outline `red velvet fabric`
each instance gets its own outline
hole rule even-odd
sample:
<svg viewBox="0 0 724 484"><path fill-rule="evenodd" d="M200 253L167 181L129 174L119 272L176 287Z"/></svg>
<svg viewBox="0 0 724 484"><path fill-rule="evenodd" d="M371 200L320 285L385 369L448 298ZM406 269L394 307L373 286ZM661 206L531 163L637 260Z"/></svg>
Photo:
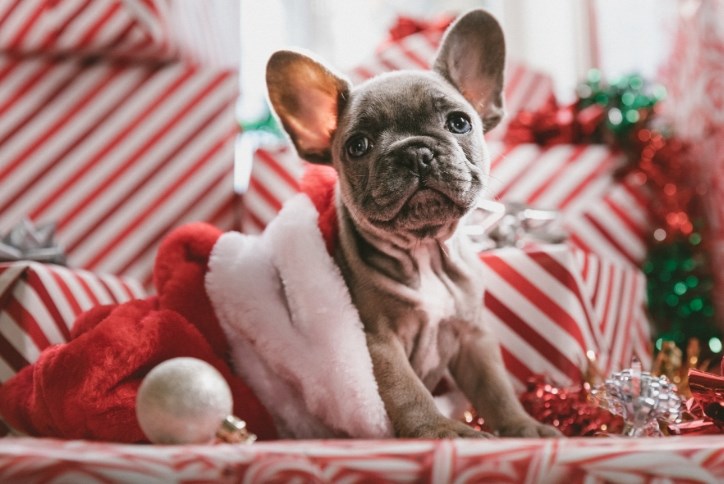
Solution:
<svg viewBox="0 0 724 484"><path fill-rule="evenodd" d="M146 440L137 422L135 414L135 400L138 388L144 376L157 364L173 357L188 356L205 360L218 369L230 385L233 394L235 414L246 421L250 430L263 439L276 438L276 432L271 418L265 408L242 380L234 375L226 359L228 345L204 288L204 278L210 252L221 232L210 225L197 223L181 227L170 234L161 245L157 257L154 276L159 296L117 305L96 307L79 316L68 343L53 346L43 351L35 363L23 369L0 388L0 413L15 428L30 435L123 442L141 442Z"/></svg>
<svg viewBox="0 0 724 484"><path fill-rule="evenodd" d="M335 188L338 175L335 169L330 166L311 164L307 166L300 182L301 191L305 193L311 200L319 213L318 224L326 245L329 255L333 254L337 243L338 223L336 212L335 195Z"/></svg>

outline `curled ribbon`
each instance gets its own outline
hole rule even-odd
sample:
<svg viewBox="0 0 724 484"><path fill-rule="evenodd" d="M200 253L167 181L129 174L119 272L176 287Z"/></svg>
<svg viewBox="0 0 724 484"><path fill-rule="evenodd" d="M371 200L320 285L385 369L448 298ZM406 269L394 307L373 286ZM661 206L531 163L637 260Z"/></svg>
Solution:
<svg viewBox="0 0 724 484"><path fill-rule="evenodd" d="M692 435L715 433L724 433L724 377L692 368L688 372L689 385L692 398L686 402L688 421L671 426L672 433ZM721 366L724 371L724 359Z"/></svg>

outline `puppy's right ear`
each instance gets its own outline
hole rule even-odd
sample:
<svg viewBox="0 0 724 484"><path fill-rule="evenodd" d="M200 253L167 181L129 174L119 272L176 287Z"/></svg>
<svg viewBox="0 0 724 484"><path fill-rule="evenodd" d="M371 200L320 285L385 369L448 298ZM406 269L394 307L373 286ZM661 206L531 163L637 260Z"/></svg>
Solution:
<svg viewBox="0 0 724 484"><path fill-rule="evenodd" d="M338 116L349 94L350 84L321 63L302 53L290 51L278 51L272 55L267 65L266 80L270 101L284 128L290 136L300 156L308 161L318 163L331 163L331 140L338 123Z"/></svg>

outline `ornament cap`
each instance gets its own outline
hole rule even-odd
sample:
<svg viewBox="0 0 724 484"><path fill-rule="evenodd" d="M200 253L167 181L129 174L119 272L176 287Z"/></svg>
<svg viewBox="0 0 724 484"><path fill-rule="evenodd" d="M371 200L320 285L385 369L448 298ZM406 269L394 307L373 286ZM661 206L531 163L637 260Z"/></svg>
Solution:
<svg viewBox="0 0 724 484"><path fill-rule="evenodd" d="M247 430L246 422L233 415L228 415L222 422L217 432L216 436L221 440L228 443L239 443L250 444L256 441L257 436Z"/></svg>

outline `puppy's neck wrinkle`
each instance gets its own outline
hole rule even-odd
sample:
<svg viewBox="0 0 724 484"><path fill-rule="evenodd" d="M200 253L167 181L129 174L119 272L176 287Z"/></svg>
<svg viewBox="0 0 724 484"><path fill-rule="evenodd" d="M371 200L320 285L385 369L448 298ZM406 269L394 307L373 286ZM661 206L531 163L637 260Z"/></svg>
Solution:
<svg viewBox="0 0 724 484"><path fill-rule="evenodd" d="M420 254L424 254L436 260L443 260L448 256L443 243L434 239L424 239L413 245L395 243L394 237L386 238L353 222L352 217L347 208L341 204L338 208L340 229L346 233L342 238L342 244L341 249L343 257L356 259L387 278L410 288L417 288L420 284ZM354 243L354 247L344 246Z"/></svg>

